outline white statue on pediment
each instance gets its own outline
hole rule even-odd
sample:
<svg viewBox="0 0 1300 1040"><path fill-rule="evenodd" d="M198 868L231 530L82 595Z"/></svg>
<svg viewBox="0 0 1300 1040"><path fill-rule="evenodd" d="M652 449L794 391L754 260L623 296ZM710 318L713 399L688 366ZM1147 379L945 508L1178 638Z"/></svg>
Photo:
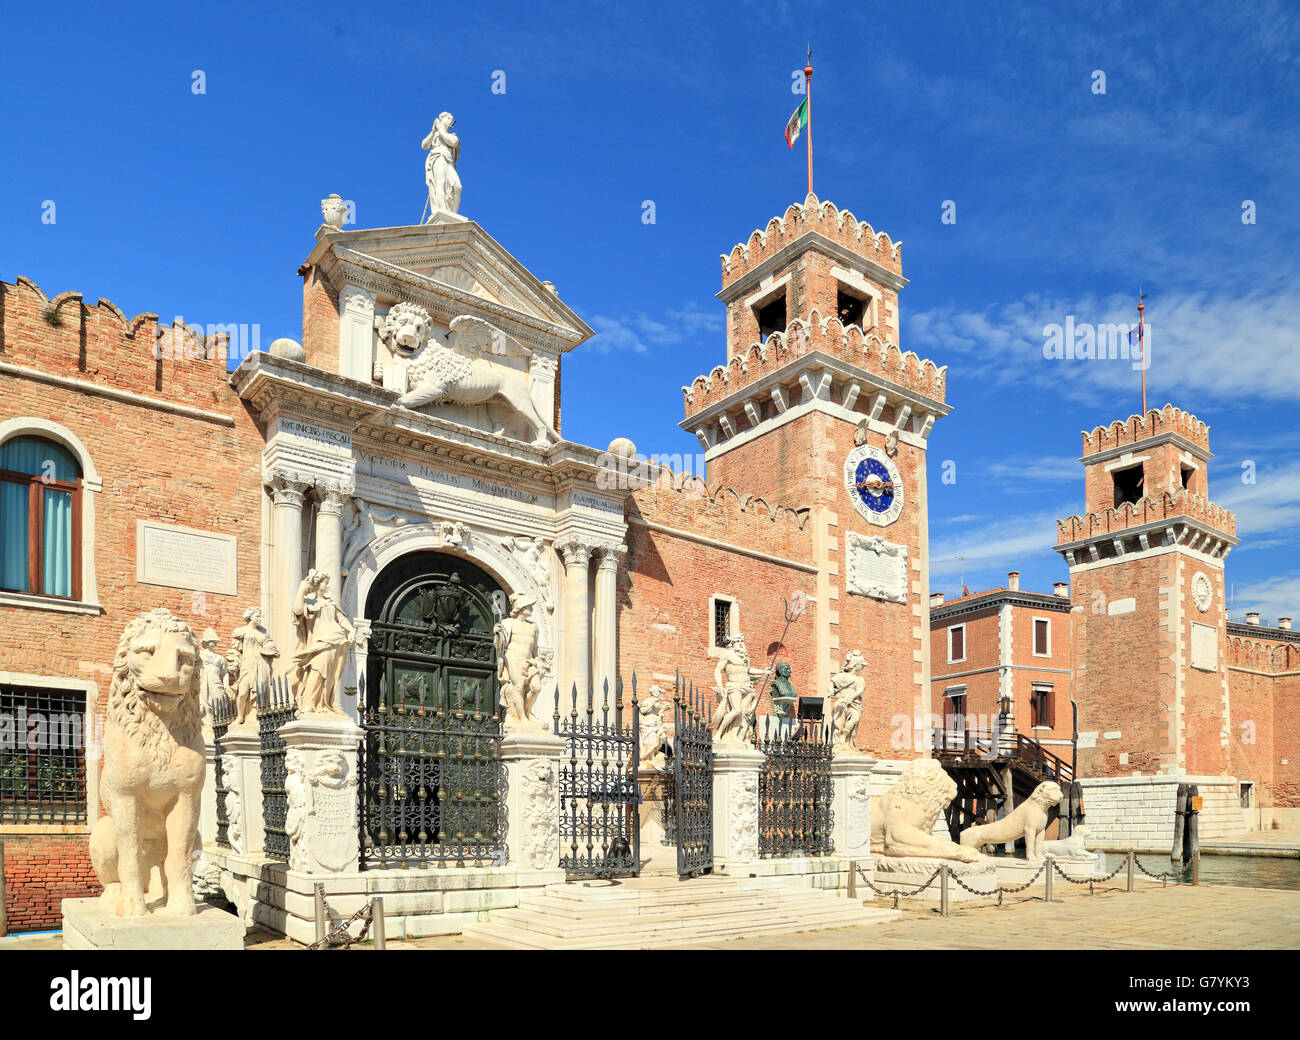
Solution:
<svg viewBox="0 0 1300 1040"><path fill-rule="evenodd" d="M429 215L426 223L435 222L440 214L458 215L462 186L456 167L459 158L460 144L459 138L453 131L456 119L448 112L442 112L436 119L429 133L422 142L422 148L428 152L425 165L425 177L428 190L428 201Z"/></svg>
<svg viewBox="0 0 1300 1040"><path fill-rule="evenodd" d="M398 407L418 409L437 404L482 405L500 401L532 428L534 444L546 445L560 438L530 395L528 366L533 354L510 335L481 318L465 314L453 319L445 336L433 329L429 314L417 304L401 301L376 323L381 340L396 357L405 361L405 378L399 381ZM496 417L492 432L500 437L506 435L505 423Z"/></svg>

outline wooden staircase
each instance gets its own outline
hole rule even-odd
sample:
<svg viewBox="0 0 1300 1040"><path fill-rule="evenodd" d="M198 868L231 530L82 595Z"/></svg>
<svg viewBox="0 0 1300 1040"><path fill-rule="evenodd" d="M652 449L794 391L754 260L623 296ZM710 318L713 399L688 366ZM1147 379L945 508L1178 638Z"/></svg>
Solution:
<svg viewBox="0 0 1300 1040"><path fill-rule="evenodd" d="M610 882L572 882L547 886L540 895L521 895L519 907L491 912L489 920L465 926L464 935L506 947L537 949L638 949L683 947L739 938L880 923L899 917L898 911L870 907L832 892L808 887L792 879L709 876L688 880L657 875Z"/></svg>
<svg viewBox="0 0 1300 1040"><path fill-rule="evenodd" d="M952 840L957 841L960 831L974 824L986 822L989 811L999 809L1008 803L1018 806L1041 782L1054 781L1064 789L1076 779L1072 765L1037 742L1019 733L983 730L947 731L935 730L932 748L934 756L957 785L958 792L945 812Z"/></svg>

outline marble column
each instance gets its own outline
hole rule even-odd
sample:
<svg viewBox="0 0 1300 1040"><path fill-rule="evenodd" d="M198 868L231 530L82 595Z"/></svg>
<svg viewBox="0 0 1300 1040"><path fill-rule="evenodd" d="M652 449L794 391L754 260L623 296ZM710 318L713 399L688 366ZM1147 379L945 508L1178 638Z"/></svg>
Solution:
<svg viewBox="0 0 1300 1040"><path fill-rule="evenodd" d="M596 577L594 642L595 646L595 691L600 704L607 683L612 705L616 691L618 626L617 621L617 577L620 558L626 551L626 545L605 545L597 548L598 562Z"/></svg>
<svg viewBox="0 0 1300 1040"><path fill-rule="evenodd" d="M561 552L565 569L564 581L565 623L564 672L556 677L562 686L562 700L576 684L580 697L584 696L591 684L590 663L591 642L590 637L589 566L593 546L589 543L572 538L557 543L556 549Z"/></svg>
<svg viewBox="0 0 1300 1040"><path fill-rule="evenodd" d="M325 572L329 579L330 594L337 600L341 595L342 543L342 513L345 500L354 491L353 486L332 482L317 482L317 505L315 535L315 552L316 568Z"/></svg>
<svg viewBox="0 0 1300 1040"><path fill-rule="evenodd" d="M311 485L294 474L274 472L267 486L272 496L272 549L269 573L271 586L268 592L268 630L280 653L277 663L281 670L286 668L296 642L291 612L292 603L302 576L302 512L305 495Z"/></svg>

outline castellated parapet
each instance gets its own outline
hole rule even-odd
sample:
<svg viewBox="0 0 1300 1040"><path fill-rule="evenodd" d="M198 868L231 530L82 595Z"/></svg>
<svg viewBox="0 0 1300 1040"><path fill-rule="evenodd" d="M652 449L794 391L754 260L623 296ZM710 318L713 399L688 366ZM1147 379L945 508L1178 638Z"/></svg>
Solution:
<svg viewBox="0 0 1300 1040"><path fill-rule="evenodd" d="M1082 431L1082 455L1086 457L1099 452L1111 450L1165 434L1176 434L1209 453L1209 427L1191 414L1168 403L1161 409L1150 409L1144 414L1135 414L1122 421L1118 420L1105 427L1099 426L1090 431Z"/></svg>
<svg viewBox="0 0 1300 1040"><path fill-rule="evenodd" d="M745 242L736 244L729 253L721 255L722 281L724 288L763 264L809 231L818 232L852 252L869 259L889 271L901 277L901 240L895 243L886 232L876 232L868 223L860 221L848 210L839 210L832 201L820 201L815 194L809 193L803 203L790 205L782 216L772 218L762 230L755 229Z"/></svg>
<svg viewBox="0 0 1300 1040"><path fill-rule="evenodd" d="M683 387L685 413L688 418L800 357L818 351L839 358L899 387L914 391L940 404L945 403L947 366L939 366L911 351L904 351L855 325L846 326L835 316L823 316L815 308L807 321L796 319L782 332L774 332L763 343L756 342L732 357L728 364L715 366L708 374L697 376L690 385Z"/></svg>

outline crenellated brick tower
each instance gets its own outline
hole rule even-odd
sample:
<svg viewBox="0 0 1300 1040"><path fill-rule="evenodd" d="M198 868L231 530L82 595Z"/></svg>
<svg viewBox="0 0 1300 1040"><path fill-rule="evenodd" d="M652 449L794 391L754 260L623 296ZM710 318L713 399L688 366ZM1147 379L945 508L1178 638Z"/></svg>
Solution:
<svg viewBox="0 0 1300 1040"><path fill-rule="evenodd" d="M930 713L926 446L935 421L951 411L945 403L945 369L900 348L898 294L907 283L901 272L900 243L811 194L722 257L722 300L727 309L727 361L685 388L685 429L696 434L704 451L708 483L740 488L773 502L798 502L810 506L815 566L805 592L817 600L811 630L797 636L815 642L816 675L800 677L805 693L820 696L848 650L862 650L869 660L867 700L858 745L881 758L912 758L925 750L908 723Z"/></svg>
<svg viewBox="0 0 1300 1040"><path fill-rule="evenodd" d="M1080 774L1090 777L1166 774L1212 776L1228 773L1232 717L1226 661L1225 558L1237 541L1234 515L1209 500L1207 472L1211 456L1207 425L1169 404L1083 434L1086 513L1059 520L1056 549L1070 566L1074 628L1074 695L1079 708Z"/></svg>

